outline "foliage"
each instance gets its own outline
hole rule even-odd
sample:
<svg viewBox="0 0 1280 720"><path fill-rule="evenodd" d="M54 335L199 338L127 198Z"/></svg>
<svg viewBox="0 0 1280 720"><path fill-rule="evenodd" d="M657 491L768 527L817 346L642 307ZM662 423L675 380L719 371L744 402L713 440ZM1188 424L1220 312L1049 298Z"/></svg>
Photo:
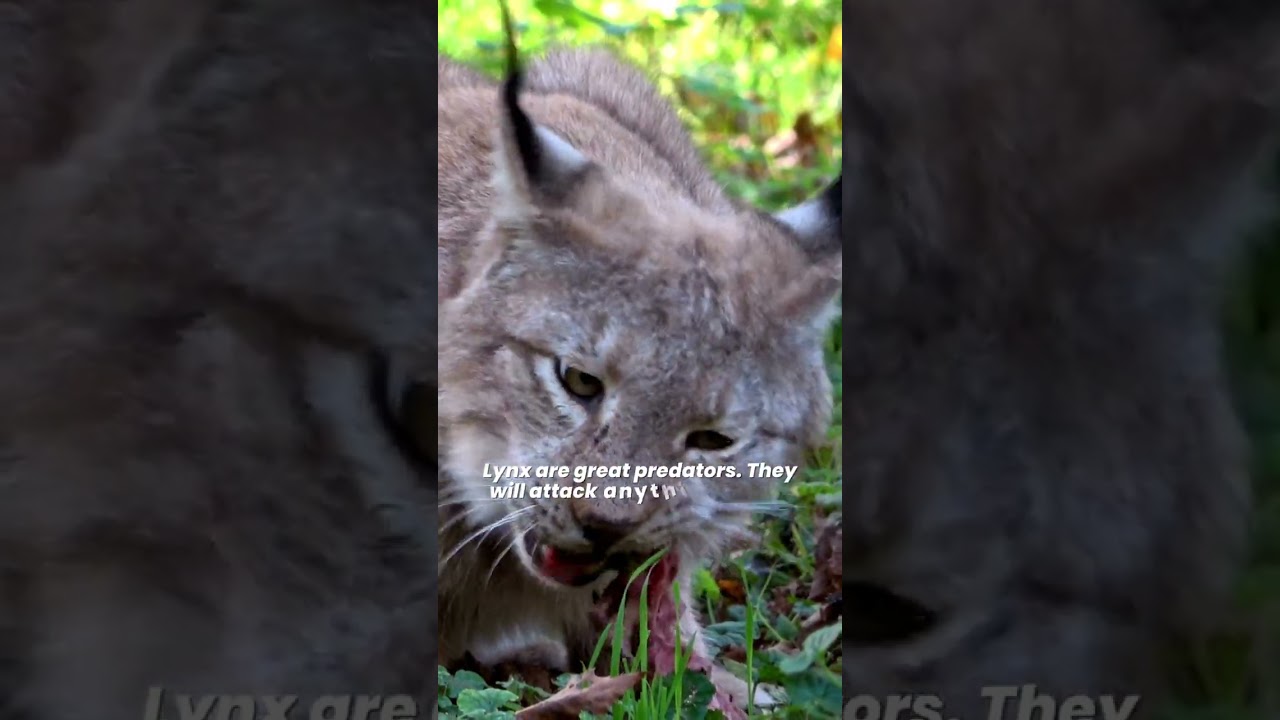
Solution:
<svg viewBox="0 0 1280 720"><path fill-rule="evenodd" d="M659 88L674 98L711 164L732 192L769 209L790 203L817 191L839 171L841 141L841 9L838 2L811 0L768 0L753 3L683 4L672 1L629 2L545 0L511 0L521 54L533 55L553 45L606 44L619 49L658 80ZM495 2L490 6L452 0L439 3L439 51L500 75L504 65L501 25Z"/></svg>

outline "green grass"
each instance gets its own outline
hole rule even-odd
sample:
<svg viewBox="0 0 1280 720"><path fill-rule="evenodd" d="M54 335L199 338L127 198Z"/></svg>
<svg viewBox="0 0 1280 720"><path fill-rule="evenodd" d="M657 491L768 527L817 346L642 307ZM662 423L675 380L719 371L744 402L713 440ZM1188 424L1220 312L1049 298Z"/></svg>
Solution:
<svg viewBox="0 0 1280 720"><path fill-rule="evenodd" d="M769 210L791 204L816 192L838 172L841 145L840 6L835 1L791 0L733 3L511 0L522 53L533 54L552 44L613 44L659 79L659 87L674 99L711 166L732 193ZM1241 580L1231 628L1177 660L1173 703L1162 715L1167 720L1249 720L1280 716L1280 228L1276 228L1244 266L1226 314L1227 352L1242 416L1254 442L1257 505L1252 561ZM780 499L795 506L791 518L764 520L764 543L722 567L700 572L683 592L702 610L709 642L721 663L749 681L783 689L788 702L768 716L789 719L839 717L839 617L805 596L816 571L815 538L819 527L840 511L841 329L838 320L826 348L837 402L830 444L816 452L799 480L786 486ZM497 3L439 2L440 51L499 74L503 64ZM516 680L489 689L471 673L441 673L442 715L457 718L510 718L513 710L541 694ZM620 704L611 717L646 720L703 717L710 689L698 673L657 679ZM623 671L648 660L642 657L629 664L612 655L613 669Z"/></svg>

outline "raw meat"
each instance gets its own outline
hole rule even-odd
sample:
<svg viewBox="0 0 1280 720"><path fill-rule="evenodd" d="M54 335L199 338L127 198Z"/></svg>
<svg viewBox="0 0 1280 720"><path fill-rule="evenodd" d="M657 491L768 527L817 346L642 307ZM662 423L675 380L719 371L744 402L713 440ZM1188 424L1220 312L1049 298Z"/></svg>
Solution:
<svg viewBox="0 0 1280 720"><path fill-rule="evenodd" d="M674 672L676 663L676 633L682 608L677 609L671 588L679 573L679 558L674 554L667 554L648 571L648 619L649 633L647 651L649 668L657 675L668 675ZM638 614L640 590L638 581L627 591L625 620L631 647L635 647L639 641ZM747 716L724 691L718 688L709 707L724 713L726 720L747 720ZM611 615L619 610L628 577L620 575L611 585L602 599ZM712 659L699 653L687 658L687 670L711 674ZM683 638L687 647L691 646L690 638Z"/></svg>

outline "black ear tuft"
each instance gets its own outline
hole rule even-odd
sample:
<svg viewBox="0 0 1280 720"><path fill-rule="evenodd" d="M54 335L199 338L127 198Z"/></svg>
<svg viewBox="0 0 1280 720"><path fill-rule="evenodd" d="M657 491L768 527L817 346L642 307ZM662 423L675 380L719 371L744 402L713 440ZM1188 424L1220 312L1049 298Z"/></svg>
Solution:
<svg viewBox="0 0 1280 720"><path fill-rule="evenodd" d="M520 106L518 98L523 79L515 39L515 32L508 8L505 0L500 0L500 5L506 42L507 64L507 76L503 85L503 101L510 123L519 156L526 174L530 179L538 177L542 159L540 146L537 140L533 123Z"/></svg>
<svg viewBox="0 0 1280 720"><path fill-rule="evenodd" d="M505 33L508 69L497 100L498 120L494 129L494 159L492 181L495 192L494 214L510 223L526 223L535 205L553 205L564 200L591 166L590 160L552 129L537 123L520 105L520 94L525 77L520 65L513 25L505 0L499 0Z"/></svg>

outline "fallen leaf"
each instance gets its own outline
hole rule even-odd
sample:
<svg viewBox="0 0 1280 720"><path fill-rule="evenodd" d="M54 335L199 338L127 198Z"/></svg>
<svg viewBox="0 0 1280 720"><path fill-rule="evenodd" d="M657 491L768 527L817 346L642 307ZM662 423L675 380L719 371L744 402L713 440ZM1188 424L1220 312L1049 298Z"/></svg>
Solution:
<svg viewBox="0 0 1280 720"><path fill-rule="evenodd" d="M824 600L841 591L843 579L843 561L842 518L840 513L835 513L827 519L823 526L816 533L814 552L815 562L815 571L808 593L809 600Z"/></svg>
<svg viewBox="0 0 1280 720"><path fill-rule="evenodd" d="M640 680L640 673L632 673L616 676L598 677L592 671L579 676L554 695L516 713L516 720L577 720L583 712L596 714L609 712L628 690L633 689Z"/></svg>
<svg viewBox="0 0 1280 720"><path fill-rule="evenodd" d="M723 596L729 598L732 602L740 604L745 603L747 599L746 590L741 580L734 578L719 578L716 583Z"/></svg>
<svg viewBox="0 0 1280 720"><path fill-rule="evenodd" d="M800 596L800 579L793 579L784 584L774 588L768 606L771 612L776 615L791 615L794 610L794 599Z"/></svg>
<svg viewBox="0 0 1280 720"><path fill-rule="evenodd" d="M816 155L821 149L821 141L820 130L809 111L802 111L797 117L791 128L777 134L767 140L762 147L764 151L775 158L775 164L780 167L812 166Z"/></svg>

